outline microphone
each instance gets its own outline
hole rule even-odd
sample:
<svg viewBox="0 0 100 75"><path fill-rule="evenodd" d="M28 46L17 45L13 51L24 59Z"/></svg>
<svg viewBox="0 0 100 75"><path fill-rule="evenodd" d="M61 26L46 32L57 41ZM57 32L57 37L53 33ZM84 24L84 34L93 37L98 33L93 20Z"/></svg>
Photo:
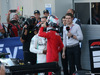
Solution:
<svg viewBox="0 0 100 75"><path fill-rule="evenodd" d="M67 28L66 26L66 29L69 33L70 28L69 25Z"/></svg>
<svg viewBox="0 0 100 75"><path fill-rule="evenodd" d="M69 33L70 28L68 25L66 28L66 29ZM70 38L69 36L68 39Z"/></svg>

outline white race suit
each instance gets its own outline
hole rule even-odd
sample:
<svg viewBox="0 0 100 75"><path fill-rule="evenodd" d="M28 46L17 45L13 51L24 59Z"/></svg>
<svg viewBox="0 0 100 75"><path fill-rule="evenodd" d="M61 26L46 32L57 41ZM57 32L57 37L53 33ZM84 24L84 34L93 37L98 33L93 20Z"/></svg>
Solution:
<svg viewBox="0 0 100 75"><path fill-rule="evenodd" d="M46 43L46 38L38 36L38 34L37 34L31 39L30 48L30 52L38 54L37 55L37 63L45 63L46 61L46 54L43 54L43 50L47 50ZM41 74L37 74L40 75L44 75L44 73L39 73Z"/></svg>

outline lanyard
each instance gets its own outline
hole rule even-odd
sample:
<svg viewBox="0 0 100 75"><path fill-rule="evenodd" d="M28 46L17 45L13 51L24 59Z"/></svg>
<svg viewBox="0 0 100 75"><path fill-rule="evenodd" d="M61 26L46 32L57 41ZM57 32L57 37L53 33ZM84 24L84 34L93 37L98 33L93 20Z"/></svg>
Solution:
<svg viewBox="0 0 100 75"><path fill-rule="evenodd" d="M70 32L74 25L72 23L72 26L70 28L69 32Z"/></svg>

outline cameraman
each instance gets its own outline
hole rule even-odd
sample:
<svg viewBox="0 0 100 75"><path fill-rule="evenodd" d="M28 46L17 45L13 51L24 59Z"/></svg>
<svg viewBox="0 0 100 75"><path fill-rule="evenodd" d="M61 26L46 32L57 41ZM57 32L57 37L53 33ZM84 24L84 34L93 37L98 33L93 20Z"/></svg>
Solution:
<svg viewBox="0 0 100 75"><path fill-rule="evenodd" d="M25 23L23 30L22 35L20 38L20 39L23 44L23 48L24 58L24 62L25 64L29 64L33 65L36 64L36 54L30 52L29 50L31 39L35 34L34 33L34 28L36 24L34 23L36 23L36 19L35 18L31 19L28 18L26 22Z"/></svg>

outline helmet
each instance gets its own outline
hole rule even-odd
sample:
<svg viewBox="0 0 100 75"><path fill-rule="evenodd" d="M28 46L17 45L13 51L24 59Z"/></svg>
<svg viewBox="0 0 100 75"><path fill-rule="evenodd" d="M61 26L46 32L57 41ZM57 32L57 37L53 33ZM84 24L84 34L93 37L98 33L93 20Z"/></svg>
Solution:
<svg viewBox="0 0 100 75"><path fill-rule="evenodd" d="M48 24L47 31L51 30L55 30L58 31L59 29L59 18L56 17L58 16L51 15L49 16L48 16L47 20Z"/></svg>

